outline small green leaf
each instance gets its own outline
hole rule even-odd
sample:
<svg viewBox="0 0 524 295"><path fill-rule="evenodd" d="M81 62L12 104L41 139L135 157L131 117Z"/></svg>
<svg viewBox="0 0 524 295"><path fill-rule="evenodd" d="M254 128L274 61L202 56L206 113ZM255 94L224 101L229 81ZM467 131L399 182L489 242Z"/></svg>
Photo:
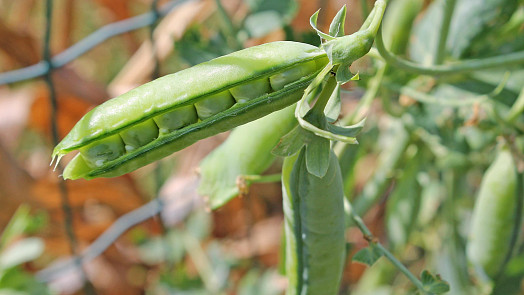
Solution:
<svg viewBox="0 0 524 295"><path fill-rule="evenodd" d="M449 291L450 287L448 283L442 279L439 275L434 275L429 272L430 271L424 270L421 275L421 280L425 290L430 293L438 294L442 294Z"/></svg>
<svg viewBox="0 0 524 295"><path fill-rule="evenodd" d="M275 146L271 152L274 155L282 157L288 157L293 155L297 153L304 145L307 140L308 142L308 134L310 134L299 126L297 126L281 138L279 143Z"/></svg>
<svg viewBox="0 0 524 295"><path fill-rule="evenodd" d="M314 175L320 178L324 177L329 167L330 157L330 140L322 137L315 137L312 141L306 145L306 166L309 173Z"/></svg>
<svg viewBox="0 0 524 295"><path fill-rule="evenodd" d="M356 74L349 80L354 81L360 81L360 79L359 72L356 73L358 74Z"/></svg>
<svg viewBox="0 0 524 295"><path fill-rule="evenodd" d="M316 25L317 25L318 14L320 10L317 10L310 18L310 24L312 27L322 39L328 40L332 40L336 38L324 33L318 29Z"/></svg>
<svg viewBox="0 0 524 295"><path fill-rule="evenodd" d="M344 84L348 82L353 80L354 76L351 72L349 67L350 67L351 64L349 64L345 63L340 65L336 73L336 75L337 83L342 84Z"/></svg>
<svg viewBox="0 0 524 295"><path fill-rule="evenodd" d="M329 31L329 35L333 36L334 37L340 37L345 35L344 28L345 21L346 15L346 5L344 5L337 13L335 17L333 19L330 25Z"/></svg>
<svg viewBox="0 0 524 295"><path fill-rule="evenodd" d="M327 121L330 123L337 121L341 111L340 89L340 84L337 84L337 85L330 98L328 102L324 111L325 116L327 117Z"/></svg>
<svg viewBox="0 0 524 295"><path fill-rule="evenodd" d="M371 266L382 256L381 252L372 244L371 245L367 247L360 250L353 256L352 261L357 262Z"/></svg>
<svg viewBox="0 0 524 295"><path fill-rule="evenodd" d="M331 124L327 124L327 131L331 132L333 134L346 137L353 138L358 135L364 126L365 120L366 119L364 119L359 122L353 125L347 126L339 126Z"/></svg>

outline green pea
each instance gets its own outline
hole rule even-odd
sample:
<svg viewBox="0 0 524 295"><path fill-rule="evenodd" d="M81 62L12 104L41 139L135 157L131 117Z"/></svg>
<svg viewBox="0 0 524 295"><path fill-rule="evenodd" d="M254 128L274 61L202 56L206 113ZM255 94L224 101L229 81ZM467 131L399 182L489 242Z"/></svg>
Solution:
<svg viewBox="0 0 524 295"><path fill-rule="evenodd" d="M159 128L160 135L167 134L173 131L197 122L198 118L194 105L189 105L180 107L168 112L157 116L153 118L156 124Z"/></svg>
<svg viewBox="0 0 524 295"><path fill-rule="evenodd" d="M195 107L199 118L202 120L206 119L212 116L228 109L234 105L235 101L228 90L212 95L201 100L195 103Z"/></svg>
<svg viewBox="0 0 524 295"><path fill-rule="evenodd" d="M86 161L87 165L91 167L99 167L103 166L107 162L113 160L119 157L124 154L125 150L123 141L119 135L112 135L101 140L95 143L90 144L83 147L79 149L80 153Z"/></svg>
<svg viewBox="0 0 524 295"><path fill-rule="evenodd" d="M312 61L293 67L287 70L272 76L269 79L272 90L279 90L291 82L308 75L315 71L317 67L314 61Z"/></svg>
<svg viewBox="0 0 524 295"><path fill-rule="evenodd" d="M157 126L152 119L150 119L135 125L119 133L125 145L125 151L131 151L148 143L152 141L158 137L159 131Z"/></svg>
<svg viewBox="0 0 524 295"><path fill-rule="evenodd" d="M243 103L265 94L269 93L271 89L267 78L263 78L256 80L247 82L247 83L236 86L230 89L230 91L236 101L240 103Z"/></svg>

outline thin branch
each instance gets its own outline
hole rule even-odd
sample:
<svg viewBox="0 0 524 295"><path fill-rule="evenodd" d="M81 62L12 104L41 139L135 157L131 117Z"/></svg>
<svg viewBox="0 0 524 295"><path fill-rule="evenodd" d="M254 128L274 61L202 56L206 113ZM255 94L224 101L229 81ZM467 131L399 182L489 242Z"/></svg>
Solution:
<svg viewBox="0 0 524 295"><path fill-rule="evenodd" d="M446 49L446 44L452 17L455 6L456 0L444 0L444 14L442 20L441 26L439 32L439 36L436 55L434 60L434 64L437 65L442 64L443 60L444 61Z"/></svg>
<svg viewBox="0 0 524 295"><path fill-rule="evenodd" d="M418 288L422 294L429 294L424 288L423 283L404 266L390 251L385 248L371 232L364 223L360 216L356 215L348 201L345 205L345 207L347 210L346 214L349 214L351 219L356 225L364 235L369 242L374 244L378 250L414 284ZM346 197L344 201L347 201Z"/></svg>
<svg viewBox="0 0 524 295"><path fill-rule="evenodd" d="M386 62L392 66L402 69L406 71L420 74L429 75L454 74L468 72L485 69L501 67L509 67L524 63L524 51L515 52L499 56L480 59L473 59L442 65L424 66L402 58L388 51L385 47L382 35L381 26L375 40L376 47L379 52Z"/></svg>

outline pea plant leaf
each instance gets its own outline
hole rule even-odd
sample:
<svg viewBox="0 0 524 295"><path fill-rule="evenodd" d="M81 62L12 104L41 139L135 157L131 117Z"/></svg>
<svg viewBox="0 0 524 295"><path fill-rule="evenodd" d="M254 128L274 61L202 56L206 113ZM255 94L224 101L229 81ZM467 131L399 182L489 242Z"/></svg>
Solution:
<svg viewBox="0 0 524 295"><path fill-rule="evenodd" d="M430 271L424 270L421 275L421 280L424 287L427 292L435 294L442 294L447 292L451 289L450 288L449 284L445 281L438 275L434 275L429 272Z"/></svg>
<svg viewBox="0 0 524 295"><path fill-rule="evenodd" d="M336 73L336 75L337 83L342 84L344 84L352 80L354 76L351 72L350 69L351 63L346 63L340 65Z"/></svg>
<svg viewBox="0 0 524 295"><path fill-rule="evenodd" d="M346 5L345 5L337 12L336 16L333 19L330 25L329 31L329 35L335 37L340 37L345 35L344 28L345 21L346 17Z"/></svg>
<svg viewBox="0 0 524 295"><path fill-rule="evenodd" d="M361 263L370 266L372 266L382 255L381 253L375 245L371 244L367 247L360 250L353 256L352 261L355 262Z"/></svg>
<svg viewBox="0 0 524 295"><path fill-rule="evenodd" d="M499 26L510 18L512 13L517 9L518 0L458 0L455 7L446 46L453 57L458 58L466 56L470 48L476 40L485 40L481 37Z"/></svg>
<svg viewBox="0 0 524 295"><path fill-rule="evenodd" d="M483 36L510 17L510 13L516 9L517 0L457 0L453 14L447 39L446 48L454 58L464 57L477 39L481 41ZM439 0L431 3L421 20L414 25L413 36L409 51L412 59L420 63L427 64L432 62L436 53L438 40L444 9L443 0Z"/></svg>
<svg viewBox="0 0 524 295"><path fill-rule="evenodd" d="M287 157L291 156L295 154L304 146L305 142L309 142L309 137L313 135L299 126L297 126L281 138L279 143L273 148L272 153L274 155L283 157Z"/></svg>
<svg viewBox="0 0 524 295"><path fill-rule="evenodd" d="M365 118L359 122L353 125L347 126L340 126L332 124L327 124L327 130L332 133L337 135L344 136L349 138L353 138L358 135L364 126L365 122Z"/></svg>
<svg viewBox="0 0 524 295"><path fill-rule="evenodd" d="M318 30L317 25L318 15L320 10L317 10L310 18L310 24L311 26L317 33L321 38L329 41L334 39L336 38L329 35L324 33L319 29Z"/></svg>
<svg viewBox="0 0 524 295"><path fill-rule="evenodd" d="M325 175L329 167L330 149L330 142L328 139L316 136L311 142L306 145L306 166L309 173L315 175L316 177L323 178Z"/></svg>
<svg viewBox="0 0 524 295"><path fill-rule="evenodd" d="M308 105L304 101L300 101L297 106L296 112L295 116L296 116L300 126L318 136L323 137L327 139L336 141L340 141L351 144L357 144L358 142L354 136L361 130L363 126L363 122L360 122L354 125L342 127L340 126L335 126L329 123L328 119L324 116L322 119L326 122L319 122L325 128L321 128L316 126L304 118L306 114L310 109ZM347 136L347 134L354 135L352 136Z"/></svg>
<svg viewBox="0 0 524 295"><path fill-rule="evenodd" d="M340 88L340 84L337 84L336 88L332 94L328 102L324 111L324 113L326 117L328 122L331 123L336 122L340 114L341 110Z"/></svg>

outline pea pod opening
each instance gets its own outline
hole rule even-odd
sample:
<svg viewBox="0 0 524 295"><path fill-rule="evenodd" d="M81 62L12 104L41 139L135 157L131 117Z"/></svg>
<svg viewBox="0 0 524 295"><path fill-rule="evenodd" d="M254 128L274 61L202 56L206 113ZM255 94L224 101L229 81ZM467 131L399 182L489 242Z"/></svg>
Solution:
<svg viewBox="0 0 524 295"><path fill-rule="evenodd" d="M326 54L317 47L302 43L282 41L265 44L235 52L155 80L108 101L90 111L75 125L71 131L53 150L53 160L58 157L57 163L63 155L74 150L82 151L67 166L62 177L66 179L112 177L127 173L186 147L197 141L251 121L283 108L299 100L304 90L315 76L328 62ZM118 137L122 137L126 148L122 148L116 144ZM91 154L85 151L87 146L98 149ZM257 86L260 91L250 91L250 84ZM156 124L157 130L151 130L151 124Z"/></svg>

